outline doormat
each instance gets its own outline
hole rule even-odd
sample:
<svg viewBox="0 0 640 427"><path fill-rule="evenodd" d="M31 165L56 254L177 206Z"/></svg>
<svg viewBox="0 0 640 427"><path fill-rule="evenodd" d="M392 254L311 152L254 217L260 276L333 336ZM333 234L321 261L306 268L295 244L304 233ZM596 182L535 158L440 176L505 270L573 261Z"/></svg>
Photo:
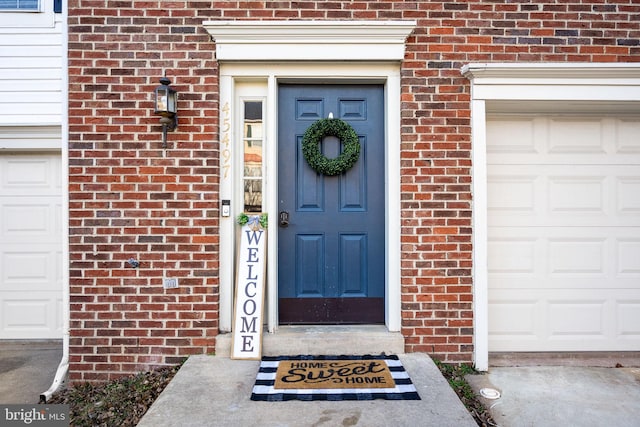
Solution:
<svg viewBox="0 0 640 427"><path fill-rule="evenodd" d="M304 401L325 400L331 401L384 399L389 400L421 400L416 389L397 355L333 356L263 356L251 397L255 401L277 401L300 400Z"/></svg>

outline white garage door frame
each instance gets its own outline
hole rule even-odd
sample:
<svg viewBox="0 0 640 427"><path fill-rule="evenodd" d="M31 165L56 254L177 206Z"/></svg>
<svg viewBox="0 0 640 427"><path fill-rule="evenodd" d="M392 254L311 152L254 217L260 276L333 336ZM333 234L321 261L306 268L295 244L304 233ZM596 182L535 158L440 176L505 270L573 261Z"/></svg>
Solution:
<svg viewBox="0 0 640 427"><path fill-rule="evenodd" d="M471 107L473 179L473 251L474 350L474 363L477 370L488 371L489 354L488 311L488 208L486 134L487 113L497 104L507 105L512 112L531 112L533 107L542 108L551 113L556 104L579 113L589 109L593 110L629 108L640 111L640 64L628 63L595 64L587 63L476 63L466 65L461 69L462 74L471 80Z"/></svg>

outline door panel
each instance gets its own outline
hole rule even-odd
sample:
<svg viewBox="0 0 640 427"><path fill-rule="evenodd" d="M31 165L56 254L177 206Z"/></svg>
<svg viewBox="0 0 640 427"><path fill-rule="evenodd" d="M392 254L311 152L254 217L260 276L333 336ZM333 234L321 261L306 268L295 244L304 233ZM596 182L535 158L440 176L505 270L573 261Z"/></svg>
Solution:
<svg viewBox="0 0 640 427"><path fill-rule="evenodd" d="M279 228L279 310L281 323L382 323L384 319L384 258L384 98L382 86L374 85L282 85L279 89L278 150L279 210L289 212L289 225ZM351 169L339 176L322 176L309 167L302 153L302 137L307 128L319 119L326 118L330 113L350 124L358 134L361 150L359 159ZM336 158L341 152L340 140L334 137L325 137L321 144L322 153L329 158Z"/></svg>

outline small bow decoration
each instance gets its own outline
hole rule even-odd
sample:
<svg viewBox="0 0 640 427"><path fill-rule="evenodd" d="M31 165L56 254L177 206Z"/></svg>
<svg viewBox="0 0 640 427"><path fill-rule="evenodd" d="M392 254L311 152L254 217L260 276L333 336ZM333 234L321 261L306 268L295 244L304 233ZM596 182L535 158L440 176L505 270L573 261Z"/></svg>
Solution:
<svg viewBox="0 0 640 427"><path fill-rule="evenodd" d="M268 227L268 217L266 213L263 213L259 215L252 215L250 216L245 213L241 213L237 218L237 223L242 226L249 225L251 229L255 231L260 228L267 229Z"/></svg>
<svg viewBox="0 0 640 427"><path fill-rule="evenodd" d="M261 228L260 219L261 218L257 215L252 215L251 217L250 215L247 224L254 232L260 228Z"/></svg>

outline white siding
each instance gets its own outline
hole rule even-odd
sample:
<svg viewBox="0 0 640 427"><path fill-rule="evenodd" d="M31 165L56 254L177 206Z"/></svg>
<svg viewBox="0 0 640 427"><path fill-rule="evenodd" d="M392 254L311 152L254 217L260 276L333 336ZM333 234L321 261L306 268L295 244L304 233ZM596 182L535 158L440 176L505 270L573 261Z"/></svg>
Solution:
<svg viewBox="0 0 640 427"><path fill-rule="evenodd" d="M43 1L43 12L35 13L26 13L0 12L0 100L0 126L51 125L60 125L62 109L62 27L61 14L54 14L52 8L53 1Z"/></svg>

